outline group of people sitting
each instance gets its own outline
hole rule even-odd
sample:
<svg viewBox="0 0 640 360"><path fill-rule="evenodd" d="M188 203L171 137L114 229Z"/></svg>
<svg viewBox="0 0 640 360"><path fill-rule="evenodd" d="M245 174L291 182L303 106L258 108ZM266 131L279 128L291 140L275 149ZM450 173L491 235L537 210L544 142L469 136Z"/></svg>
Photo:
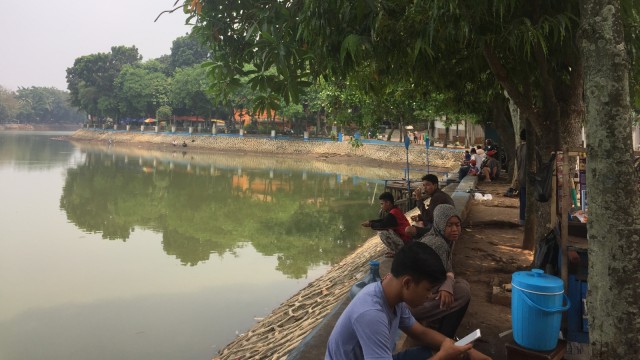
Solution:
<svg viewBox="0 0 640 360"><path fill-rule="evenodd" d="M392 359L399 360L428 359L490 359L470 346L456 346L453 341L470 301L470 288L467 281L455 277L452 263L454 246L461 234L461 219L450 196L439 188L439 180L436 175L428 174L422 178L422 186L413 192L421 214L411 218L412 225L401 210L395 205L393 195L387 192L380 194L381 218L363 222L362 226L378 230L380 238L389 251L385 256L393 258L390 273L380 282L370 284L360 291L344 311L335 326L329 339L325 359L329 360L356 359ZM422 345L393 355L399 329ZM430 203L424 205L428 197Z"/></svg>
<svg viewBox="0 0 640 360"><path fill-rule="evenodd" d="M478 180L490 182L499 178L501 169L497 148L490 139L487 139L485 143L485 149L480 145L473 147L469 150L465 150L463 159L460 165L459 179L462 180L467 175L478 176Z"/></svg>

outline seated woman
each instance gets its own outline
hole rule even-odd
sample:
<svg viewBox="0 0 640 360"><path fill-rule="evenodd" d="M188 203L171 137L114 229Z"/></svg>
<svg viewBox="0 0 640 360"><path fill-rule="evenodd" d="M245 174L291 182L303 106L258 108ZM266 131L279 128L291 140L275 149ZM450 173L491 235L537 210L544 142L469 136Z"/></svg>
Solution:
<svg viewBox="0 0 640 360"><path fill-rule="evenodd" d="M435 250L438 254L447 272L445 281L432 288L432 296L422 305L411 309L413 316L422 323L430 324L439 323L434 327L437 331L448 337L453 338L467 310L470 300L470 287L466 280L456 279L452 267L452 254L454 246L461 233L461 220L454 207L447 204L441 204L434 211L434 220L432 230L417 241L425 243Z"/></svg>

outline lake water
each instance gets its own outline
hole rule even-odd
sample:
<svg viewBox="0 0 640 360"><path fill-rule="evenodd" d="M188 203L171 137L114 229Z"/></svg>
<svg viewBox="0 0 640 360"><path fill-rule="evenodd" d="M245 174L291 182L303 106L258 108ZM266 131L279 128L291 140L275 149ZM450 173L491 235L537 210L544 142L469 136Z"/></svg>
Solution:
<svg viewBox="0 0 640 360"><path fill-rule="evenodd" d="M373 233L357 225L363 220L376 217L381 182L348 174L333 173L329 170L315 171L291 165L284 167L262 166L257 156L201 155L189 152L161 152L132 148L84 145L51 139L61 133L0 133L0 359L66 359L208 359L240 333L244 331L353 250Z"/></svg>

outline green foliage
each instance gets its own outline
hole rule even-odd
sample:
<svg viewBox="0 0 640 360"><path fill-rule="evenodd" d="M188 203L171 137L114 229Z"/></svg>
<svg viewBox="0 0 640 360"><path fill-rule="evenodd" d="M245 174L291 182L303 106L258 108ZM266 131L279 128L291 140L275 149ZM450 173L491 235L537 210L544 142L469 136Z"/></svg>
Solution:
<svg viewBox="0 0 640 360"><path fill-rule="evenodd" d="M348 142L353 148L359 148L363 146L363 144L361 140L359 138L351 137Z"/></svg>
<svg viewBox="0 0 640 360"><path fill-rule="evenodd" d="M141 59L137 47L113 46L110 53L100 53L82 56L76 59L73 66L67 69L67 82L71 98L71 104L92 115L116 118L119 113L120 109L115 98L115 79L119 76L123 66L138 63Z"/></svg>
<svg viewBox="0 0 640 360"><path fill-rule="evenodd" d="M489 104L506 89L514 102L532 117L536 114L558 114L567 110L567 97L582 89L574 85L580 64L575 38L579 23L579 1L548 2L513 0L469 1L394 1L390 2L313 0L250 0L237 3L212 1L202 2L201 11L190 13L197 20L194 33L207 42L215 55L212 76L222 83L237 83L238 76L249 76L287 101L298 99L305 80L323 78L343 91L347 84L359 87L375 105L378 114L392 108L391 117L408 121L418 109L422 118L426 113L420 102L431 102L433 97L445 96L446 102L435 101L443 114L470 114L477 121L489 119ZM627 38L633 65L637 56L639 26L637 1L625 1ZM355 121L347 112L349 100L331 95L332 101L323 101L331 121L343 123ZM257 71L250 73L242 72L244 64L252 64ZM406 94L410 88L413 107L399 94ZM273 67L277 74L266 74ZM562 121L559 116L551 121Z"/></svg>
<svg viewBox="0 0 640 360"><path fill-rule="evenodd" d="M153 116L158 108L169 103L169 91L171 83L170 79L160 72L152 72L146 69L142 66L125 65L114 81L114 94L117 101L118 109L120 114L127 117L144 117Z"/></svg>
<svg viewBox="0 0 640 360"><path fill-rule="evenodd" d="M208 49L200 43L198 39L191 35L187 35L176 38L173 42L171 49L169 67L172 72L180 68L185 68L200 64L208 59Z"/></svg>
<svg viewBox="0 0 640 360"><path fill-rule="evenodd" d="M170 97L171 103L176 110L176 114L183 115L197 115L205 118L210 117L212 109L214 106L214 98L207 91L209 85L206 76L206 69L199 65L192 65L194 66L177 69L174 75L170 93Z"/></svg>
<svg viewBox="0 0 640 360"><path fill-rule="evenodd" d="M310 266L337 262L371 233L356 224L376 212L366 201L371 197L365 184L354 185L351 181L336 184L335 175L310 174L304 179L296 172L284 171L271 174L264 170L243 169L243 175L238 175L238 170L214 164L193 165L196 175L187 171L187 164L174 159L157 159L155 168L153 159L126 161L124 157L98 152L88 152L84 163L68 170L60 202L61 207L70 221L84 231L102 233L103 239L127 241L135 228L143 228L162 233L162 245L165 252L176 257L185 265L193 266L209 259L212 254L222 255L250 242L261 254L278 256L278 269L287 275L296 278L305 276Z"/></svg>
<svg viewBox="0 0 640 360"><path fill-rule="evenodd" d="M15 95L15 98L20 106L14 116L22 122L33 123L78 123L83 121L87 117L82 113L77 111L69 105L69 93L55 88L39 87L30 87L28 88L19 88Z"/></svg>
<svg viewBox="0 0 640 360"><path fill-rule="evenodd" d="M5 88L0 86L0 123L9 122L15 120L20 107L20 105L15 93Z"/></svg>
<svg viewBox="0 0 640 360"><path fill-rule="evenodd" d="M173 114L173 111L170 106L166 105L161 105L156 112L156 118L160 121L170 121Z"/></svg>

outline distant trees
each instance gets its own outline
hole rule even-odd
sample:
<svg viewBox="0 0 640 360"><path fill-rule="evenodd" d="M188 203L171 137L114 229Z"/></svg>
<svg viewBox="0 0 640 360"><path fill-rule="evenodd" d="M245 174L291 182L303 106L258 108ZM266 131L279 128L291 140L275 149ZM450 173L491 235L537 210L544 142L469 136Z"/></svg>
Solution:
<svg viewBox="0 0 640 360"><path fill-rule="evenodd" d="M173 41L169 58L169 66L172 72L179 68L184 68L203 63L208 59L209 51L206 47L202 45L198 39L192 36L182 36L177 38Z"/></svg>
<svg viewBox="0 0 640 360"><path fill-rule="evenodd" d="M441 96L425 96L424 90L415 86L413 82L382 76L372 67L363 67L341 79L330 79L318 81L311 87L300 89L297 103L288 102L281 90L273 88L273 80L281 78L274 63L268 68L258 68L253 64L244 64L241 75L232 77L228 70L192 36L182 36L173 41L171 54L143 62L135 47L113 46L110 53L98 53L79 57L67 71L67 78L72 104L90 114L92 121L102 121L108 118L118 121L125 118L138 118L154 116L162 105L170 107L175 115L195 115L208 120L212 118L225 119L228 127L249 126L259 130L275 129L275 117L285 117L300 134L309 125L315 125L318 134L328 134L326 125L351 126L375 130L382 121L389 121L398 126L423 120L426 113L432 119L440 114L415 111L431 107L434 101L447 105L446 113L453 119L461 116L462 103L443 92ZM251 119L239 124L234 122L234 112L242 111ZM258 125L255 119L265 115L268 121ZM478 101L473 104L487 107L486 102ZM370 80L371 76L380 76L374 84ZM212 58L216 61L205 61Z"/></svg>
<svg viewBox="0 0 640 360"><path fill-rule="evenodd" d="M200 64L176 69L171 86L170 93L170 100L176 115L196 115L205 118L210 118L214 107L214 98L207 90L209 86L206 75L206 70Z"/></svg>
<svg viewBox="0 0 640 360"><path fill-rule="evenodd" d="M67 92L53 88L39 87L19 88L16 93L0 87L0 122L10 122L17 121L25 123L41 124L50 123L78 123L83 121L87 115L78 111L71 106L69 102L69 95Z"/></svg>
<svg viewBox="0 0 640 360"><path fill-rule="evenodd" d="M182 36L173 41L171 54L143 62L136 47L114 46L109 53L98 53L81 56L75 60L73 66L67 69L67 82L72 105L89 113L92 119L101 122L108 118L117 121L123 118L155 117L159 109L163 106L162 115L169 109L174 109L175 113L181 115L196 115L209 118L216 107L213 97L207 93L208 85L205 72L199 65L208 58L208 50L201 45L192 36Z"/></svg>
<svg viewBox="0 0 640 360"><path fill-rule="evenodd" d="M14 120L19 109L19 103L15 95L15 93L5 88L0 86L0 123L7 122Z"/></svg>
<svg viewBox="0 0 640 360"><path fill-rule="evenodd" d="M67 69L67 82L71 97L71 104L83 110L92 116L118 118L120 110L114 91L115 81L124 66L140 62L141 58L136 47L113 46L110 53L100 53L82 56L76 59L73 66Z"/></svg>
<svg viewBox="0 0 640 360"><path fill-rule="evenodd" d="M169 94L171 86L171 79L166 77L162 72L150 70L139 64L125 65L114 81L114 91L112 96L117 104L117 110L116 115L123 115L129 117L149 117L154 116L158 108L169 103Z"/></svg>

